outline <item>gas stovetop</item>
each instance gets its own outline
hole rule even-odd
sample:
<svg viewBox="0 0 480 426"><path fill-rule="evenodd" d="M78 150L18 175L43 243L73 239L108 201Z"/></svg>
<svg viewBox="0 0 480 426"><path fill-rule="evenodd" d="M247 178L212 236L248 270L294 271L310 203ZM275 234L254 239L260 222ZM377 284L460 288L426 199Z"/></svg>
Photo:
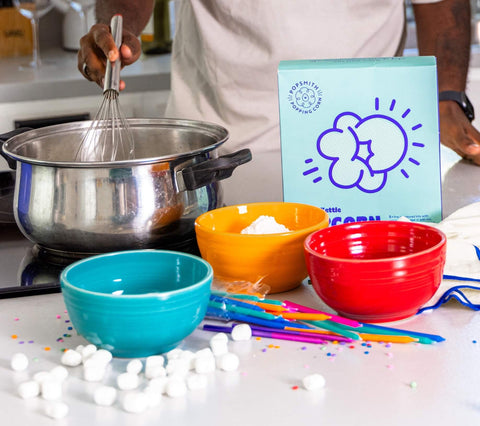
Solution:
<svg viewBox="0 0 480 426"><path fill-rule="evenodd" d="M61 291L59 277L61 272L65 267L79 258L57 256L29 241L19 230L15 223L0 223L0 298L24 296L57 292ZM176 242L174 246L164 246L159 248L181 251L199 255L198 248L194 235L185 237L180 242Z"/></svg>
<svg viewBox="0 0 480 426"><path fill-rule="evenodd" d="M66 266L47 262L36 256L34 244L24 237L18 229L16 225L12 223L0 224L0 298L56 292L60 291L59 278L60 271Z"/></svg>

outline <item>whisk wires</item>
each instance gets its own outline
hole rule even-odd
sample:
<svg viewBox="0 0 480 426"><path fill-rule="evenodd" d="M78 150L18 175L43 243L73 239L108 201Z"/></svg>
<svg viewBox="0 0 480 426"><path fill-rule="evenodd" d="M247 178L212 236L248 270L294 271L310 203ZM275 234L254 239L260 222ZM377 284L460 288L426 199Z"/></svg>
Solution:
<svg viewBox="0 0 480 426"><path fill-rule="evenodd" d="M103 98L101 105L96 115L89 128L83 136L75 157L76 161L87 162L96 162L130 160L134 158L134 140L133 135L127 120L119 105L119 98L120 60L118 60L113 64L107 60ZM114 39L117 46L121 46L122 36L122 19L121 15L115 15L111 21L111 28Z"/></svg>

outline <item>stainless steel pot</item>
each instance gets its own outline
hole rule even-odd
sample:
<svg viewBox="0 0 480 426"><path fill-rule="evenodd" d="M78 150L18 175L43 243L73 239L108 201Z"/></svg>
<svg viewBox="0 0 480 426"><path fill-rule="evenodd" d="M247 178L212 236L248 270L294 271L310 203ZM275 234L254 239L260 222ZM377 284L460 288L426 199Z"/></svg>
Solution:
<svg viewBox="0 0 480 426"><path fill-rule="evenodd" d="M197 216L222 204L222 194L219 180L230 177L235 167L251 160L250 150L242 150L229 155L219 156L218 149L228 138L228 131L219 125L196 121L164 119L128 119L135 141L135 159L126 161L89 163L76 162L74 158L83 134L89 129L90 121L68 123L32 130L13 136L14 131L0 137L3 141L2 154L16 171L14 202L15 221L24 235L33 242L48 250L64 252L89 254L136 248L163 248L166 243L193 232L194 220Z"/></svg>

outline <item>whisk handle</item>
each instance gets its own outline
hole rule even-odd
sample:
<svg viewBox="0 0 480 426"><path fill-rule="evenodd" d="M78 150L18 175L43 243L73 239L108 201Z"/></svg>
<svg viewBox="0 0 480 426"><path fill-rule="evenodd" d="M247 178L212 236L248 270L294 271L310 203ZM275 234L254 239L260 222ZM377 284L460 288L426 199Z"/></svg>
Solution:
<svg viewBox="0 0 480 426"><path fill-rule="evenodd" d="M108 90L113 90L119 94L120 71L121 67L121 62L119 57L113 64L107 60L106 70L104 84L104 93ZM114 39L116 45L119 50L122 43L123 19L121 14L117 14L112 17L110 24L112 35Z"/></svg>

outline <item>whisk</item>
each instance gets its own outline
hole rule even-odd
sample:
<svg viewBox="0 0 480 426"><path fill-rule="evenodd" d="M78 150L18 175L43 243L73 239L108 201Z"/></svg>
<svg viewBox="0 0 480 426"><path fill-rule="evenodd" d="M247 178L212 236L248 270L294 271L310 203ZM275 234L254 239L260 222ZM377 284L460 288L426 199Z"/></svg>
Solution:
<svg viewBox="0 0 480 426"><path fill-rule="evenodd" d="M97 113L88 130L83 136L75 157L75 161L88 162L96 162L130 160L134 158L134 140L132 132L119 104L119 92L120 70L121 67L120 58L112 64L108 59L107 61L103 92L103 100ZM112 17L110 25L112 34L117 47L120 48L122 41L122 29L123 19L121 15L117 14Z"/></svg>

